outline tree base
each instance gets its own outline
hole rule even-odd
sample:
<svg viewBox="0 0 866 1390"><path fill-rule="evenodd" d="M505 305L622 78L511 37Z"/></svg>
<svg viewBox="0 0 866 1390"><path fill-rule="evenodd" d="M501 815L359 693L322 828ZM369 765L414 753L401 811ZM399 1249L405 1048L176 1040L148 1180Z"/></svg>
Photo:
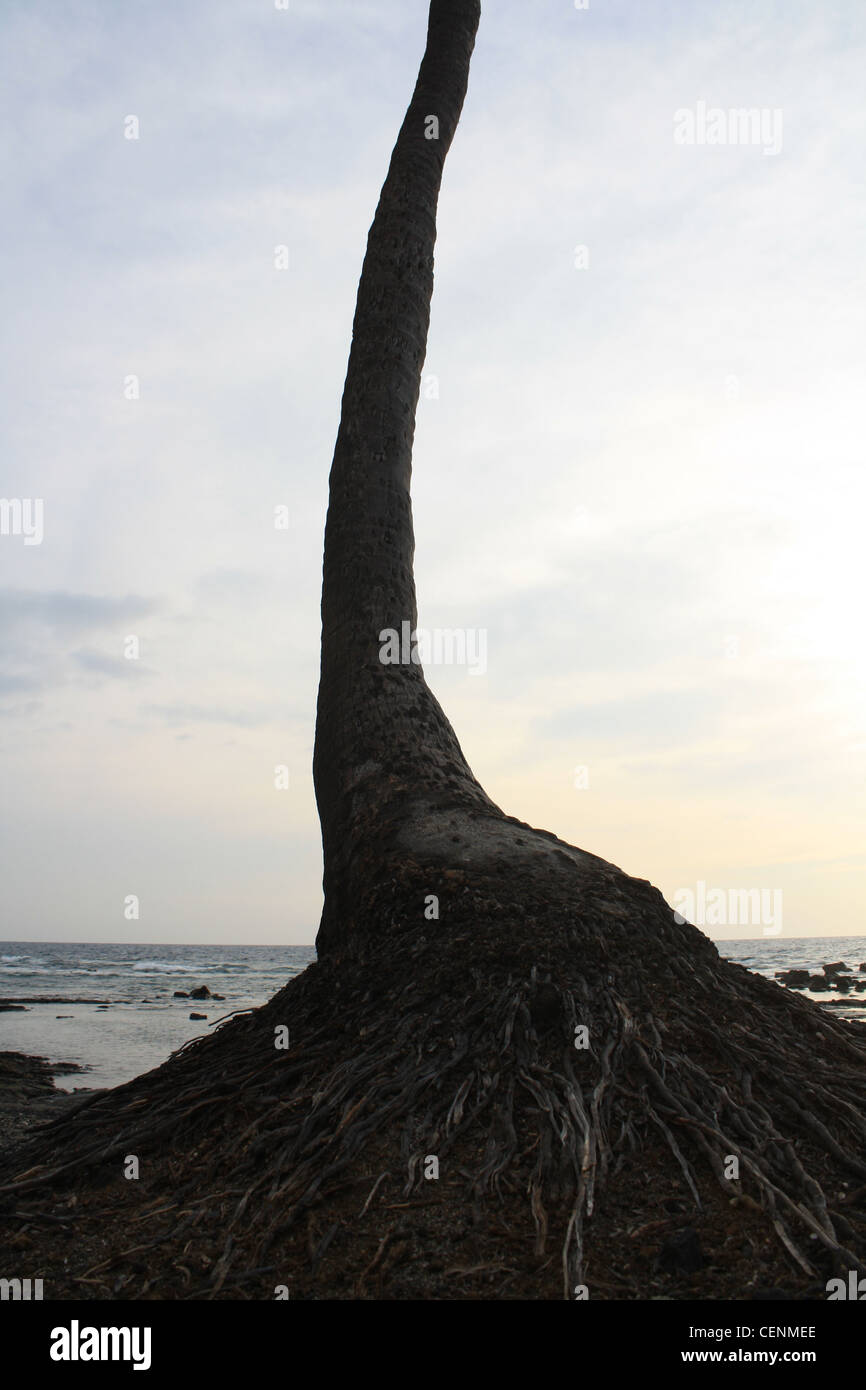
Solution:
<svg viewBox="0 0 866 1390"><path fill-rule="evenodd" d="M11 1250L21 1229L35 1229L51 1298L270 1298L284 1285L292 1298L744 1298L772 1286L798 1298L824 1297L828 1278L866 1269L866 1031L719 957L716 947L694 927L679 923L656 889L574 849L551 868L549 836L520 827L524 848L479 870L408 859L354 909L352 958L327 957L308 968L263 1007L180 1049L165 1065L63 1117L5 1163L0 1196ZM124 1179L124 1159L139 1157L141 1179ZM439 920L423 919L430 894L439 897ZM289 1048L276 1047L283 1025L289 1029Z"/></svg>

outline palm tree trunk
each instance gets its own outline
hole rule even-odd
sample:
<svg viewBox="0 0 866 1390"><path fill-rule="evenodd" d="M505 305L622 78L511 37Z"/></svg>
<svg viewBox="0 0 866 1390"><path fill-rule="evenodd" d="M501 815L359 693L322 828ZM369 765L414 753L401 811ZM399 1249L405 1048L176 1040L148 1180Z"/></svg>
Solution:
<svg viewBox="0 0 866 1390"><path fill-rule="evenodd" d="M515 828L527 828L503 815L479 785L468 766L454 732L415 661L396 664L381 661L384 632L415 631L417 611L413 569L414 543L410 488L415 421L430 318L437 205L444 164L462 110L480 12L480 0L432 0L427 43L416 86L394 150L369 237L357 298L352 342L331 476L324 559L321 667L313 774L323 837L325 902L317 941L319 954L365 946L356 908L372 874L385 879L411 854L433 865L457 867L498 861L514 851ZM576 863L603 863L545 835L545 851L555 844Z"/></svg>
<svg viewBox="0 0 866 1390"><path fill-rule="evenodd" d="M429 325L437 205L444 164L462 110L480 12L480 0L432 0L427 45L413 96L396 143L369 237L357 299L352 342L331 476L325 543L322 607L322 652L314 764L315 785L323 836L325 905L317 942L320 955L351 937L355 880L360 861L382 860L389 829L406 816L407 806L457 804L494 810L466 763L454 732L426 684L420 665L382 663L380 632L415 630L417 614L413 569L414 541L410 493L413 436Z"/></svg>

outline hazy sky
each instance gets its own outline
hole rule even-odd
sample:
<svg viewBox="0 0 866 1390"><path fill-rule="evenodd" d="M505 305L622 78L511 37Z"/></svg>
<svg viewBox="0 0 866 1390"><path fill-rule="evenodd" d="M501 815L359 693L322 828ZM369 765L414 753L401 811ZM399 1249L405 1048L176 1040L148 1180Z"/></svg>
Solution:
<svg viewBox="0 0 866 1390"><path fill-rule="evenodd" d="M485 0L465 112L447 164L440 212L432 327L417 429L413 486L421 625L486 631L487 672L431 665L427 673L481 782L503 809L654 881L671 901L686 889L783 891L785 936L864 931L866 764L864 621L864 181L866 9L850 0L814 5L791 0L566 1ZM2 497L44 501L43 543L0 535L2 922L4 939L312 942L318 923L322 855L310 773L317 680L322 539L329 472L364 241L424 44L426 0L158 0L144 6L72 0L60 9L4 0L2 22ZM686 111L698 126L712 108L759 110L774 141L680 143ZM707 926L712 936L757 936L761 927ZM275 789L275 765L289 768L289 790ZM134 893L141 917L123 916Z"/></svg>

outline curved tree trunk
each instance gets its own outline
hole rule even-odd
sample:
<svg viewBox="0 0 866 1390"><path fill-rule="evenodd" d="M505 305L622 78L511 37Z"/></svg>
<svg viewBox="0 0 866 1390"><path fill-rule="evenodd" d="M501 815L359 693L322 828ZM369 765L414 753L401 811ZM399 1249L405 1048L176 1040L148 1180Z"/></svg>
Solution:
<svg viewBox="0 0 866 1390"><path fill-rule="evenodd" d="M412 99L400 131L369 237L357 298L352 342L331 476L325 543L322 607L322 655L314 762L315 786L323 836L325 904L316 946L320 954L364 949L356 909L372 874L385 878L410 855L452 867L490 865L513 852L516 822L504 817L473 777L447 718L426 683L415 649L408 664L382 662L383 634L415 632L417 612L413 570L414 541L410 492L413 436L429 326L437 205L444 163L462 110L480 11L480 0L432 0L427 45ZM562 845L575 862L602 862Z"/></svg>
<svg viewBox="0 0 866 1390"><path fill-rule="evenodd" d="M385 664L380 660L381 632L415 632L417 612L413 570L414 542L410 493L413 436L429 325L437 204L444 163L462 110L480 11L480 0L432 0L427 45L414 92L395 147L370 234L358 294L351 349L331 477L325 544L322 604L322 657L313 773L323 836L325 905L316 945L320 954L352 944L357 877L369 863L380 861L396 826L420 810L457 805L495 811L468 768L450 724L426 684L419 664Z"/></svg>
<svg viewBox="0 0 866 1390"><path fill-rule="evenodd" d="M478 0L432 0L427 49L368 241L332 474L324 560L322 656L314 769L323 836L325 903L318 939L319 959L262 1008L187 1046L154 1072L89 1102L5 1164L0 1210L27 1227L65 1184L76 1185L76 1250L58 1240L52 1296L141 1296L135 1251L159 1249L155 1297L270 1297L277 1280L299 1297L572 1297L577 1284L600 1298L691 1297L698 1297L746 1297L762 1284L821 1298L827 1275L866 1269L866 1047L863 1030L722 959L706 936L678 918L651 885L500 812L477 783L418 664L382 664L380 632L416 622L409 476L414 423L428 324L437 198L444 160L460 114L479 14ZM129 1152L141 1156L142 1175L106 1215L104 1192ZM141 1236L129 1250L130 1210L136 1201ZM649 1231L659 1258L640 1255ZM438 918L424 915L430 894L439 900Z"/></svg>

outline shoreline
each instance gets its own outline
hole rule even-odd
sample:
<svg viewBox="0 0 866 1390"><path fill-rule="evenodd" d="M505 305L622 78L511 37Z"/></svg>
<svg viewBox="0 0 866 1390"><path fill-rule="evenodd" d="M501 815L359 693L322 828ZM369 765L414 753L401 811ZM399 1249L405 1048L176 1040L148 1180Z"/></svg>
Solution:
<svg viewBox="0 0 866 1390"><path fill-rule="evenodd" d="M46 1058L18 1052L4 1051L0 1053L0 1153L5 1153L19 1146L33 1129L71 1110L102 1088L82 1087L69 1091L56 1087L55 1076L84 1073L86 1069L75 1063L67 1062L52 1063Z"/></svg>
<svg viewBox="0 0 866 1390"><path fill-rule="evenodd" d="M24 1143L32 1131L69 1112L94 1095L124 1084L129 1078L106 1084L71 1086L57 1085L57 1077L85 1077L96 1069L92 1064L66 1060L54 1053L53 1059L40 1051L0 1050L0 1154L5 1154ZM776 969L770 977L785 990L807 997L831 1017L842 1015L863 1027L866 1004L866 961L856 962L850 965L843 960ZM49 1007L95 1007L103 1017L106 1009L135 1007L131 1000L55 993L0 995L0 1013L7 1015L33 1014ZM175 992L164 1001L184 1012L206 994L208 1003L227 1002L224 996L210 992L206 985ZM173 1050L170 1045L160 1062L142 1056L134 1076L141 1076L167 1059ZM751 963L743 968L758 974L764 973ZM155 1004L157 1000L145 999L141 1004ZM739 963L736 956L725 956L729 960ZM75 1045L71 1036L65 1043Z"/></svg>
<svg viewBox="0 0 866 1390"><path fill-rule="evenodd" d="M88 1068L87 1078L57 1074L57 1089L87 1086L101 1089L121 1085L163 1064L169 1056L193 1038L205 1036L233 1014L263 1005L292 978L306 968L315 952L309 947L255 947L239 944L192 943L160 946L130 942L98 944L83 942L51 943L0 941L0 1052L8 1050L57 1062L73 1061Z"/></svg>

